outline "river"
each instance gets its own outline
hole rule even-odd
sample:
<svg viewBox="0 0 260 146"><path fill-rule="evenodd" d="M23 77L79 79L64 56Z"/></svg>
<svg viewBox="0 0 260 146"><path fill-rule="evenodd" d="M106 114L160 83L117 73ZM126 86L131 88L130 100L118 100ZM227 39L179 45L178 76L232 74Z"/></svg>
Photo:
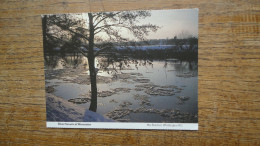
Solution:
<svg viewBox="0 0 260 146"><path fill-rule="evenodd" d="M106 116L115 120L119 119L124 121L131 122L193 122L197 123L198 105L198 67L196 62L181 61L174 59L169 59L167 60L154 60L148 63L147 61L142 60L128 61L126 67L120 69L112 70L110 64L110 72L105 71L100 68L97 75L101 78L103 77L112 80L104 80L97 83L98 92L112 91L110 95L103 94L102 97L98 97L98 102L97 113ZM45 63L46 86L53 86L55 90L51 93L67 100L78 98L89 98L90 87L89 83L80 83L73 80L82 76L88 76L87 60L82 56L76 67L71 66L69 62L74 62L75 58L68 57L67 62L60 58L55 61L57 61L55 66L50 66ZM179 114L163 114L171 111L177 111L185 115L190 115L197 118L191 118L187 116L181 120L178 118L173 118ZM78 104L83 107L88 108L90 103L88 101L87 103ZM126 112L125 114L115 117L119 112ZM97 68L100 66L97 58L96 64ZM61 69L63 74L57 75L57 74ZM65 72L70 69L70 74ZM50 73L55 71L56 72L50 75ZM78 75L73 75L74 73Z"/></svg>

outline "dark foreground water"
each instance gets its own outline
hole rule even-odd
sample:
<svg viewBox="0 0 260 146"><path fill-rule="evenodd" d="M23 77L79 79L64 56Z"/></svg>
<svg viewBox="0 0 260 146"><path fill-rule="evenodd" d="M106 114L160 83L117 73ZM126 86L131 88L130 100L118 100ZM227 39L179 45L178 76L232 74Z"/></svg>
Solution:
<svg viewBox="0 0 260 146"><path fill-rule="evenodd" d="M191 62L180 61L173 59L172 60L154 61L148 65L149 64L141 64L142 60L138 60L139 63L129 62L128 67L109 74L105 71L99 70L97 75L102 77L111 78L112 80L102 82L102 81L97 84L98 92L107 91L114 91L110 94L102 94L102 97L98 97L98 103L97 112L107 117L117 121L138 122L188 122L197 123L198 105L198 84L197 63ZM51 67L45 64L46 87L52 86L55 90L51 93L67 100L77 98L90 98L89 92L90 88L89 82L81 83L74 81L75 77L88 76L87 64L86 59L81 58L81 62L76 68L65 64L62 59L58 60L55 67ZM79 105L87 109L88 109L90 102L79 104ZM78 68L82 68L77 72L71 71ZM58 74L59 70L62 70L62 74ZM70 72L66 74L66 70L70 70ZM185 99L180 98L185 96Z"/></svg>

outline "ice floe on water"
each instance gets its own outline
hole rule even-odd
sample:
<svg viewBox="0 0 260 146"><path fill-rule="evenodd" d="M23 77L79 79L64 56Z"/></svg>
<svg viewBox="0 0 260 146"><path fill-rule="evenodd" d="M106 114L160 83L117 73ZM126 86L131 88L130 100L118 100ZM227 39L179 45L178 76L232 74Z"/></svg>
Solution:
<svg viewBox="0 0 260 146"><path fill-rule="evenodd" d="M68 102L71 102L77 104L81 104L89 102L91 99L89 98L72 98L74 99L69 99Z"/></svg>
<svg viewBox="0 0 260 146"><path fill-rule="evenodd" d="M65 118L66 121L74 120L94 122L101 121L110 121L110 119L120 122L125 122L134 121L132 116L136 114L143 115L143 114L150 115L154 115L162 117L162 122L168 121L181 122L197 122L197 112L191 113L179 108L178 106L184 106L185 104L197 99L197 97L190 94L185 94L185 92L190 85L184 82L167 82L167 79L163 82L157 82L152 77L154 76L152 71L139 67L139 70L123 70L110 76L101 76L97 75L98 93L97 92L98 100L98 110L110 109L100 112L103 114L96 113L86 110L83 112L78 112L72 108L67 109L68 104L55 104L59 110L65 109L65 111L60 112L61 117L57 114L53 115L49 112L50 119L55 120ZM68 86L80 85L72 89L85 86L78 95L70 98L66 98L66 102L70 103L69 106L80 104L81 107L85 107L86 103L90 104L91 94L88 88L84 88L90 86L90 79L85 69L78 68L80 69L69 69L45 70L48 81L46 84L46 92L49 94L56 94L57 87L64 83L69 83ZM180 77L173 79L179 80L183 78L197 77L195 73L187 71L185 72L176 72L177 68L172 68L167 71L172 76ZM67 110L70 117L67 120L65 117ZM166 106L157 106L160 104L164 104L169 104ZM74 117L69 114L75 113ZM138 72L142 70L142 73ZM99 87L105 87L104 89ZM51 110L55 112L55 109ZM53 80L58 80L57 82Z"/></svg>
<svg viewBox="0 0 260 146"><path fill-rule="evenodd" d="M180 122L184 121L189 122L196 122L198 117L197 116L196 114L184 113L183 114L180 110L166 109L161 109L147 108L141 107L136 109L124 108L119 108L106 114L107 117L116 121L123 121L127 122L131 119L124 119L124 117L129 115L131 113L148 113L157 114L165 118L170 119L175 119L175 120Z"/></svg>
<svg viewBox="0 0 260 146"><path fill-rule="evenodd" d="M142 106L151 106L151 100L149 100L150 97L146 95L144 95L136 94L135 96L134 94L134 99L140 101L139 105Z"/></svg>
<svg viewBox="0 0 260 146"><path fill-rule="evenodd" d="M176 94L174 93L178 93L181 92L182 88L178 88L178 87L174 85L162 86L156 85L149 83L151 84L143 84L134 86L136 87L135 89L136 91L140 91L144 90L145 93L151 95L168 96L172 96Z"/></svg>

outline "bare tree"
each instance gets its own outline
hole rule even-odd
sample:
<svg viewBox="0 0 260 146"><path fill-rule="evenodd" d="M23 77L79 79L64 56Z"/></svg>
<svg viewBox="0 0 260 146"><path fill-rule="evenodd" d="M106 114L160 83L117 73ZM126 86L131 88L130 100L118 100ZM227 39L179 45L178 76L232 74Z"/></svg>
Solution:
<svg viewBox="0 0 260 146"><path fill-rule="evenodd" d="M88 59L89 70L90 74L91 84L91 102L89 110L96 112L97 108L97 86L96 79L97 73L95 67L95 57L102 53L112 49L116 43L118 45L123 45L128 43L133 38L144 41L146 36L152 31L153 32L157 31L158 26L150 24L139 24L139 20L144 19L152 14L148 11L124 11L122 12L102 12L98 13L78 14L69 14L51 15L43 16L43 25L46 24L48 29L44 26L42 27L46 29L42 32L51 39L48 40L53 40L58 41L61 43L70 42L69 45L70 47L75 49ZM121 31L126 31L133 37L125 36ZM47 37L43 39L47 42Z"/></svg>

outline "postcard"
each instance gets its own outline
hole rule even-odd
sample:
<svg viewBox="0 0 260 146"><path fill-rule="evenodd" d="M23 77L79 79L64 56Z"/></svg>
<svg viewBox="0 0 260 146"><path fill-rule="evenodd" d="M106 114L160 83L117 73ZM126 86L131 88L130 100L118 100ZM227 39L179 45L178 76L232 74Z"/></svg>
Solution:
<svg viewBox="0 0 260 146"><path fill-rule="evenodd" d="M42 24L45 80L46 102L46 123L48 128L89 128L112 129L149 129L172 130L198 130L198 9L179 9L175 10L144 10L67 14L56 14L42 15Z"/></svg>

